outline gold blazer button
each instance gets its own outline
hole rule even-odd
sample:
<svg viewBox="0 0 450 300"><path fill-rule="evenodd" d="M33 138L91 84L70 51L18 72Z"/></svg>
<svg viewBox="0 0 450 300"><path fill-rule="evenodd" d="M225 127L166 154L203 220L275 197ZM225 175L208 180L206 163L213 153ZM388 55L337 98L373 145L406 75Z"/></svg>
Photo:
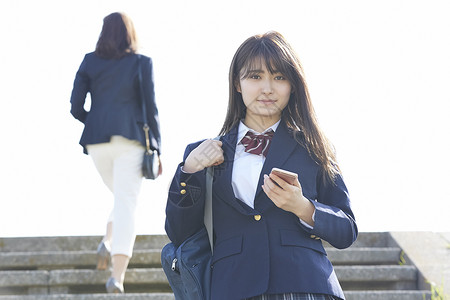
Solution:
<svg viewBox="0 0 450 300"><path fill-rule="evenodd" d="M179 192L183 195L187 192L185 191L187 190L183 189Z"/></svg>
<svg viewBox="0 0 450 300"><path fill-rule="evenodd" d="M261 219L261 215L254 215L254 219L257 221L259 221Z"/></svg>
<svg viewBox="0 0 450 300"><path fill-rule="evenodd" d="M184 186L185 188L186 184L185 182L181 182L180 184L183 188Z"/></svg>

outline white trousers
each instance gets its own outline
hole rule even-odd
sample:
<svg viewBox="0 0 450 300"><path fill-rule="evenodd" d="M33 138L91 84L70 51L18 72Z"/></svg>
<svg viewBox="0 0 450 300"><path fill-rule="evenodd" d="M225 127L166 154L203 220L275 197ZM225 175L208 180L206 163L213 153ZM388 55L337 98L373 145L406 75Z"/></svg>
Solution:
<svg viewBox="0 0 450 300"><path fill-rule="evenodd" d="M86 146L87 150L93 161L103 181L114 195L114 206L108 221L113 223L112 231L111 252L112 255L121 254L131 257L136 235L135 230L135 214L138 196L140 191L142 180L142 164L144 151L144 147L137 141L127 139L121 136L113 136L109 143L92 144Z"/></svg>

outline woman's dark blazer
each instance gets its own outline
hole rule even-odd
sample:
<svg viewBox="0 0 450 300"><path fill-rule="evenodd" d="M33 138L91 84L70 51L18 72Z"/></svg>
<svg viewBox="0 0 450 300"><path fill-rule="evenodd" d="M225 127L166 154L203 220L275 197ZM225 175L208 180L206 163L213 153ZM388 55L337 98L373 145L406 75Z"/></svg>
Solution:
<svg viewBox="0 0 450 300"><path fill-rule="evenodd" d="M304 147L295 141L291 132L282 122L278 127L275 134L261 173L256 193L254 209L235 198L231 183L232 170L237 137L237 126L222 138L225 162L214 170L213 198L214 249L212 263L212 300L236 300L267 293L273 294L291 292L329 294L344 299L343 292L322 244L322 239L337 248L347 248L356 240L358 232L346 187L341 176L337 176L334 183L324 183L319 166L310 156ZM179 166L171 184L166 209L166 231L170 239L177 245L203 227L203 218L205 191L205 170L192 174L183 173ZM263 174L269 174L273 166L297 173L305 196L315 205L315 224L313 230L304 226L296 215L276 207L262 190ZM189 153L198 146L199 142L187 146L183 162Z"/></svg>
<svg viewBox="0 0 450 300"><path fill-rule="evenodd" d="M75 77L71 98L71 114L85 125L80 141L86 154L86 145L109 142L112 135L119 135L129 139L140 141L145 147L145 138L143 128L143 117L138 76L138 62L141 66L144 92L147 111L148 124L151 130L151 148L160 152L161 143L158 112L155 100L152 59L146 55L130 54L118 59L104 59L99 57L94 53L87 53L84 58ZM86 96L89 91L91 98L91 106L89 112L84 108Z"/></svg>

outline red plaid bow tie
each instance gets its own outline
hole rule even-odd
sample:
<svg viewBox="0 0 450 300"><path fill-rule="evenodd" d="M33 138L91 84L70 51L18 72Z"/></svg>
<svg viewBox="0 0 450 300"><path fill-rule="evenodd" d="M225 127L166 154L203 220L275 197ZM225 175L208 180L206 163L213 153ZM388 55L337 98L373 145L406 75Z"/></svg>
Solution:
<svg viewBox="0 0 450 300"><path fill-rule="evenodd" d="M259 135L252 133L254 132L248 131L245 135L240 142L245 148L245 152L252 153L250 154L262 155L266 156L269 149L270 143L271 140L274 134L274 130L271 130Z"/></svg>

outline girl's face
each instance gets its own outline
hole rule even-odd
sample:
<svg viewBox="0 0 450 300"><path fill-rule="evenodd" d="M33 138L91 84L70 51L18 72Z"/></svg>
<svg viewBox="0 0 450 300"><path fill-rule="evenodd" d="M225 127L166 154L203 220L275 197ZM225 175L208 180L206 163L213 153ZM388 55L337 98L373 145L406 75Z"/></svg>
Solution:
<svg viewBox="0 0 450 300"><path fill-rule="evenodd" d="M281 117L282 110L288 105L291 92L291 84L284 75L278 72L270 73L263 62L259 68L251 69L246 72L249 75L241 76L237 90L242 95L243 101L247 109L244 123L249 127L256 122L259 129L266 129L278 121Z"/></svg>

